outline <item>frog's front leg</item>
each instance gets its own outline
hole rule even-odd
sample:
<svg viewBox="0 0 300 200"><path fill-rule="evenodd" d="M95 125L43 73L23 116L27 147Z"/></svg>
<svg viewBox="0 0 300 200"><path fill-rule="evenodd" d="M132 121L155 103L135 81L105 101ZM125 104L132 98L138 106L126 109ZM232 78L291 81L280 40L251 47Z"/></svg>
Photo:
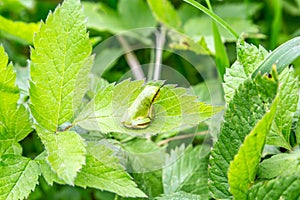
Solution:
<svg viewBox="0 0 300 200"><path fill-rule="evenodd" d="M130 128L137 129L141 129L145 128L150 124L151 120L149 117L144 117L146 118L138 118L129 122L126 123L126 122L123 123L125 127Z"/></svg>
<svg viewBox="0 0 300 200"><path fill-rule="evenodd" d="M129 128L135 128L140 129L145 128L149 125L151 121L150 117L140 117L142 118L138 118L132 121L131 122L131 126L130 124Z"/></svg>

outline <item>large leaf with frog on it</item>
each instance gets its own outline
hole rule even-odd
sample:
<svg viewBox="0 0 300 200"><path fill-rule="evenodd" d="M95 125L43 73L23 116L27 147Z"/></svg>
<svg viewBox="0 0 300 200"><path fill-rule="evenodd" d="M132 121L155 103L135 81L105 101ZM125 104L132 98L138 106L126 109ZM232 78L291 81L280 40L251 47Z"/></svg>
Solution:
<svg viewBox="0 0 300 200"><path fill-rule="evenodd" d="M95 96L82 111L75 120L74 123L88 130L97 130L104 133L113 132L125 133L134 135L149 134L155 134L196 125L204 118L199 113L200 110L205 110L204 106L211 107L210 105L203 105L196 101L196 96L190 96L185 88L175 87L175 85L166 85L162 86L163 82L157 82L149 83L145 86L143 86L144 81L132 81L126 80L116 85L111 84L104 89L99 91ZM135 103L139 104L145 100L145 98L149 101L153 101L150 106L143 106L141 103L140 106L133 106L136 108L135 112L130 111L129 116L135 116L136 112L142 113L143 117L147 119L147 113L150 112L151 106L153 106L154 117L148 122L147 126L137 129L136 127L130 128L123 126L124 115L128 115L128 109ZM147 96L147 94L140 96L145 87L150 85L155 85L160 88L158 97L153 99L153 95ZM211 116L206 115L206 119ZM136 119L130 118L131 121ZM210 115L214 115L212 111Z"/></svg>
<svg viewBox="0 0 300 200"><path fill-rule="evenodd" d="M8 64L8 57L4 50L3 46L0 46L0 97L1 101L0 108L0 156L4 154L10 153L17 154L21 154L22 150L17 142L25 138L32 130L28 112L23 105L18 105L18 101L20 96L18 87L16 85L16 74L12 65L13 64Z"/></svg>
<svg viewBox="0 0 300 200"><path fill-rule="evenodd" d="M278 83L276 73L273 72L271 79L267 76L257 76L254 80L248 79L241 84L233 97L232 101L230 101L225 113L220 135L211 152L209 174L210 178L209 187L215 198L230 198L231 196L229 191L229 187L227 175L230 161L232 161L237 153L245 138L262 118L269 109L277 92Z"/></svg>
<svg viewBox="0 0 300 200"><path fill-rule="evenodd" d="M30 107L32 115L37 123L36 127L37 133L45 146L48 155L47 160L51 166L52 170L57 173L58 177L68 184L74 185L74 180L78 172L85 163L85 157L86 151L83 139L73 131L67 131L71 126L72 121L76 111L82 103L82 99L88 87L88 74L91 68L93 58L91 55L92 47L89 42L85 19L80 2L77 0L65 0L62 5L57 7L54 12L49 14L45 23L41 23L41 26L34 39L34 48L31 53L31 66L30 73L31 77L30 86Z"/></svg>

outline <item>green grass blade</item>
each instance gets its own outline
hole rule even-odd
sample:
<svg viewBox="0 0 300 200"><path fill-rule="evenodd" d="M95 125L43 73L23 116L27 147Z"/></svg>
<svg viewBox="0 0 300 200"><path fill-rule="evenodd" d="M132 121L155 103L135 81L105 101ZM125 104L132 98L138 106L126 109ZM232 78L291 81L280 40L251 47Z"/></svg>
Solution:
<svg viewBox="0 0 300 200"><path fill-rule="evenodd" d="M223 82L224 82L224 76L226 69L227 66L228 68L230 64L228 58L225 46L222 41L222 39L218 28L216 23L213 20L212 24L213 36L214 40L215 52L215 60L218 72L219 72L219 75ZM206 0L209 10L213 12L213 10L209 0Z"/></svg>
<svg viewBox="0 0 300 200"><path fill-rule="evenodd" d="M274 1L273 2L273 10L274 14L271 27L270 38L270 48L273 49L277 46L278 42L279 34L282 27L282 0L276 0Z"/></svg>
<svg viewBox="0 0 300 200"><path fill-rule="evenodd" d="M215 49L215 60L218 71L221 78L224 83L224 76L226 69L226 68L230 66L226 50L225 45L223 44L219 30L216 24L216 23L213 22L212 26L213 30L214 43Z"/></svg>
<svg viewBox="0 0 300 200"><path fill-rule="evenodd" d="M300 56L300 37L297 37L292 39L281 45L277 48L271 53L269 55L260 65L254 72L252 75L252 79L253 78L259 73L263 74L271 71L273 65L276 65L276 67L279 74L281 71L298 57Z"/></svg>
<svg viewBox="0 0 300 200"><path fill-rule="evenodd" d="M223 27L229 32L236 38L238 39L239 36L238 35L224 20L214 13L202 5L197 2L193 0L184 0L184 1L197 8L213 19L213 20L219 24Z"/></svg>

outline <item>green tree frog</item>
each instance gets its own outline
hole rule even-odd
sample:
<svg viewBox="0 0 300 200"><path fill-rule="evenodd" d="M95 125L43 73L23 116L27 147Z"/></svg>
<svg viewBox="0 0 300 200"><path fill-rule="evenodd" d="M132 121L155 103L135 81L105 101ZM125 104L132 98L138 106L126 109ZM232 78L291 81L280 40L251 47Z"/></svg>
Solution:
<svg viewBox="0 0 300 200"><path fill-rule="evenodd" d="M160 87L152 85L147 85L134 101L124 114L123 117L121 121L125 127L130 128L137 129L141 129L145 128L151 123L151 119L154 117L153 102L158 98L160 91Z"/></svg>

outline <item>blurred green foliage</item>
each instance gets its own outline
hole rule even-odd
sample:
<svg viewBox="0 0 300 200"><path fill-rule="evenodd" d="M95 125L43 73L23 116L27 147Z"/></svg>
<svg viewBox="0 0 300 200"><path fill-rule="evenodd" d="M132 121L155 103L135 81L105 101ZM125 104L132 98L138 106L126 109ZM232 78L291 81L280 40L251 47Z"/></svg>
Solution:
<svg viewBox="0 0 300 200"><path fill-rule="evenodd" d="M236 0L228 2L211 1L214 12L223 19L238 33L247 32L247 37L249 41L255 44L261 44L267 49L273 49L282 43L293 37L300 35L300 28L299 24L300 16L300 5L299 0L265 0L263 1ZM211 19L206 16L196 9L189 5L179 0L171 0L172 4L180 21L172 27L185 34L190 35L197 43L201 37L205 37L207 46L214 53L214 48L211 39L212 34ZM0 0L0 15L13 21L38 22L45 19L49 11L54 9L61 0ZM139 24L143 24L145 20L150 20L151 16L146 17L139 6L147 7L147 2L142 0L136 5L136 9L132 8L129 12L121 10L119 4L126 1L108 0L99 1L95 0L90 0L93 6L95 4L101 5L101 10L99 13L105 12L108 16L104 19L108 20L113 18L112 12L118 14L116 21L125 21L129 24L133 24L135 26L123 26L124 30L138 27L137 20L140 15ZM25 67L28 58L30 49L19 41L15 42L14 38L10 37L5 30L0 30L0 39L13 62ZM125 71L129 69L123 55L114 63L114 66L103 75L110 81L114 81L119 79ZM227 32L223 28L219 28L222 38L226 45L229 58L235 58L235 49L229 48L236 40ZM184 63L183 58L169 59L169 56L174 57L165 52L163 57L165 62L170 66L181 66L181 71L187 72L192 67ZM90 35L100 37L103 41L117 32L106 29L98 30L91 26ZM137 53L140 63L148 63L151 52L146 49ZM188 75L184 74L193 85L199 82L202 78L192 73ZM107 25L113 30L121 30L112 23ZM136 1L128 1L123 8L129 7ZM299 60L294 62L298 72L297 64ZM203 0L198 2L205 5L205 1ZM159 23L151 23L147 25L156 25ZM87 13L93 12L88 9ZM170 23L169 27L173 26Z"/></svg>

